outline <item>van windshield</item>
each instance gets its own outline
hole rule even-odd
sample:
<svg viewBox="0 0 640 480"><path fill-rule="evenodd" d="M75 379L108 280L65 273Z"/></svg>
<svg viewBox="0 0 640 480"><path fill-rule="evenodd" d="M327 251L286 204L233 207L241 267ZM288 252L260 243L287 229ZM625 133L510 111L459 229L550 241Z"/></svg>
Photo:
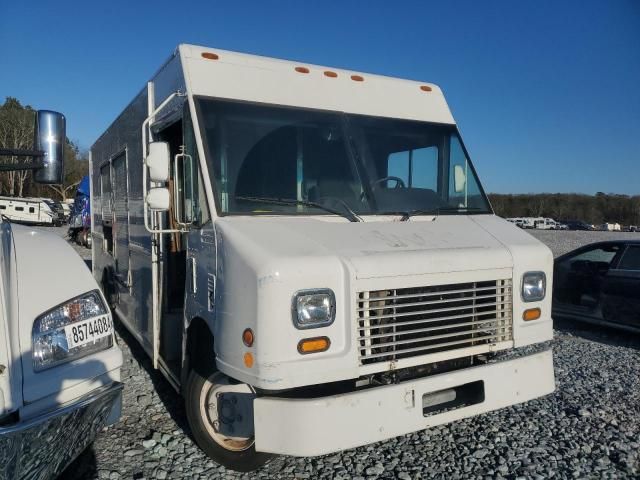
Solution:
<svg viewBox="0 0 640 480"><path fill-rule="evenodd" d="M222 214L327 214L329 209L364 215L376 215L463 214L491 213L491 209L463 147L455 126L323 111L207 99L198 99L199 117L218 210Z"/></svg>

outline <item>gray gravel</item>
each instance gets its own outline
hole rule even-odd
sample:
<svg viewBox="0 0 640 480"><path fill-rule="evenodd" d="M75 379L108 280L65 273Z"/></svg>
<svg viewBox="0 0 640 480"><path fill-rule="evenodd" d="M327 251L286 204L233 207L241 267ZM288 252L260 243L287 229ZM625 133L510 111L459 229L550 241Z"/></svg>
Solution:
<svg viewBox="0 0 640 480"><path fill-rule="evenodd" d="M118 338L125 360L122 375L125 384L123 417L120 422L104 431L89 450L64 473L63 478L134 479L224 478L299 479L407 479L437 478L441 479L494 478L522 479L563 478L640 478L640 337L576 323L558 322L553 342L557 388L555 394L520 405L376 444L319 458L278 458L258 472L243 475L227 471L207 458L190 439L182 401L160 374L154 372L147 357L127 333L119 329ZM601 232L536 232L531 233L549 245L556 256L585 243L634 234L616 234ZM90 251L78 248L86 259Z"/></svg>

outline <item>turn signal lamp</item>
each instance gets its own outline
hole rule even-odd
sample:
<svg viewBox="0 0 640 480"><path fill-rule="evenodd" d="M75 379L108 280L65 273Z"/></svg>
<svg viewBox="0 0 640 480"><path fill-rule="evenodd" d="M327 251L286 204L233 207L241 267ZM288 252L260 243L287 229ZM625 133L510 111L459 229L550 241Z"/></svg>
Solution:
<svg viewBox="0 0 640 480"><path fill-rule="evenodd" d="M298 344L298 352L301 354L307 354L327 351L330 345L330 341L328 337L314 337L316 338L302 339Z"/></svg>
<svg viewBox="0 0 640 480"><path fill-rule="evenodd" d="M220 57L216 54L211 52L203 52L201 55L203 58L211 60L218 60L219 58Z"/></svg>
<svg viewBox="0 0 640 480"><path fill-rule="evenodd" d="M541 309L539 308L531 308L533 309L528 309L523 312L523 320L526 321L530 321L539 319L541 316Z"/></svg>
<svg viewBox="0 0 640 480"><path fill-rule="evenodd" d="M243 331L242 338L245 345L245 346L250 347L253 345L254 341L254 336L253 331L249 328L248 328Z"/></svg>
<svg viewBox="0 0 640 480"><path fill-rule="evenodd" d="M254 363L254 359L252 354L250 352L246 352L244 355L244 363L247 368L251 368L252 367Z"/></svg>

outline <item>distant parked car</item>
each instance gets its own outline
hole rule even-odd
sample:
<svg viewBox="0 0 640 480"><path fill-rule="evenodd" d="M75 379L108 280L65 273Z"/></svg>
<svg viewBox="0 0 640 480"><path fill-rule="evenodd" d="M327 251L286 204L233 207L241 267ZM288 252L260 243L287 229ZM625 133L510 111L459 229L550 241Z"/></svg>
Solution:
<svg viewBox="0 0 640 480"><path fill-rule="evenodd" d="M592 230L592 226L591 225L579 220L560 220L560 223L566 225L569 230L578 230L587 231Z"/></svg>
<svg viewBox="0 0 640 480"><path fill-rule="evenodd" d="M565 317L640 332L640 240L601 242L579 248L556 259L554 269L553 300L552 313L553 317Z"/></svg>

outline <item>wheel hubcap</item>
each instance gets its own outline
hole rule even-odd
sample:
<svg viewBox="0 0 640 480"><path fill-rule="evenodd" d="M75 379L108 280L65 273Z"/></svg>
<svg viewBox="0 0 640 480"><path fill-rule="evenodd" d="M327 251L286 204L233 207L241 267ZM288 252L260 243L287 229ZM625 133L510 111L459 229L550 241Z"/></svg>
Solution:
<svg viewBox="0 0 640 480"><path fill-rule="evenodd" d="M200 405L201 414L208 433L217 444L230 451L242 451L251 447L254 443L253 418L253 401L255 394L247 384L231 384L227 376L217 372L206 380L201 392Z"/></svg>

